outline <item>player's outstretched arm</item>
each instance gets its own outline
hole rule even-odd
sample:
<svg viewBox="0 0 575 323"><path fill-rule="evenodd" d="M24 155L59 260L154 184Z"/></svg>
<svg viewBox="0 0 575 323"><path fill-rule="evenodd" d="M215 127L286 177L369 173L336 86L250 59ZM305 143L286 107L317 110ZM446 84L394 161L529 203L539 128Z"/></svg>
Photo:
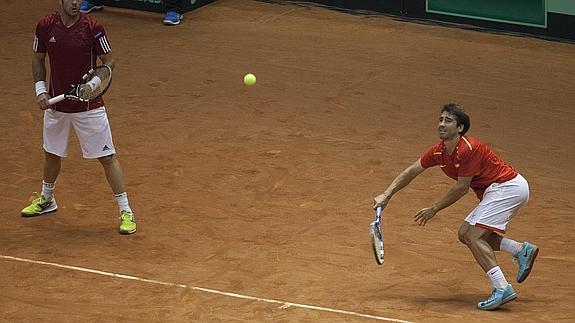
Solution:
<svg viewBox="0 0 575 323"><path fill-rule="evenodd" d="M471 183L472 177L459 177L456 183L438 202L434 203L431 207L422 209L416 213L415 218L415 222L419 225L425 226L425 224L441 210L451 205L457 201L467 193L469 189Z"/></svg>
<svg viewBox="0 0 575 323"><path fill-rule="evenodd" d="M416 161L398 175L384 192L373 199L375 203L374 207L380 206L385 207L393 195L409 184L409 183L425 170L421 165L420 158Z"/></svg>

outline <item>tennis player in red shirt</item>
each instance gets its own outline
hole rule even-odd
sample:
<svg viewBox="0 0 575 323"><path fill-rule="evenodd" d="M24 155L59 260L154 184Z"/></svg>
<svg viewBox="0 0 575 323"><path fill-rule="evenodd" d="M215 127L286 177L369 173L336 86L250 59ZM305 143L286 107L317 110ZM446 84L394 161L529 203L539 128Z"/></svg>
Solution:
<svg viewBox="0 0 575 323"><path fill-rule="evenodd" d="M34 55L32 65L37 101L44 113L43 128L43 147L45 151L44 171L42 193L35 198L33 202L21 211L23 217L32 217L55 211L58 207L54 195L55 183L60 171L62 158L67 156L69 133L72 127L79 139L84 159L98 159L103 167L108 181L117 199L120 216L120 233L129 234L137 231L134 215L129 205L120 164L115 156L116 152L104 103L101 98L88 102L65 100L50 106L48 102L50 98L70 91L71 87L77 83L83 74L96 66L98 58L104 64L114 68L114 60L111 53L111 47L103 26L92 18L80 12L80 0L61 0L61 9L41 19L37 24L33 46ZM50 84L46 87L46 55L50 62Z"/></svg>
<svg viewBox="0 0 575 323"><path fill-rule="evenodd" d="M384 192L375 198L375 206L386 206L393 195L406 186L421 173L430 167L439 166L446 175L456 181L453 187L438 201L430 207L421 209L415 216L415 222L423 226L441 210L453 204L466 194L471 186L480 201L476 208L466 217L458 232L459 240L469 248L478 263L491 279L493 287L492 294L488 299L477 304L478 309L491 310L515 299L516 295L512 285L508 283L501 269L496 262L494 251L505 251L511 254L517 261L519 268L516 279L520 284L528 277L539 250L537 246L528 242L520 243L502 236L509 221L529 199L529 189L527 181L511 166L502 161L494 152L477 140L465 135L470 126L470 119L461 106L450 103L443 106L439 120L438 130L441 141L429 149L414 163L398 175Z"/></svg>

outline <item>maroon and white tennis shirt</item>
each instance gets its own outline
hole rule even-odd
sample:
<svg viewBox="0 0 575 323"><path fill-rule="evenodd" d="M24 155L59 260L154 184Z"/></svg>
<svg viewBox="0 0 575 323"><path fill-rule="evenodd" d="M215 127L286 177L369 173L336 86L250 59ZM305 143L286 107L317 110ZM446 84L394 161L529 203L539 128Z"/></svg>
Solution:
<svg viewBox="0 0 575 323"><path fill-rule="evenodd" d="M84 74L92 68L96 67L98 55L110 53L111 48L103 26L94 19L87 15L79 12L79 20L70 27L66 27L61 18L60 12L58 11L45 17L38 22L36 29L33 46L34 52L47 53L50 61L50 79L48 92L53 97L64 93L68 93ZM70 113L79 112L97 108L104 105L104 101L100 98L89 103L67 100L62 101L51 107L55 110Z"/></svg>

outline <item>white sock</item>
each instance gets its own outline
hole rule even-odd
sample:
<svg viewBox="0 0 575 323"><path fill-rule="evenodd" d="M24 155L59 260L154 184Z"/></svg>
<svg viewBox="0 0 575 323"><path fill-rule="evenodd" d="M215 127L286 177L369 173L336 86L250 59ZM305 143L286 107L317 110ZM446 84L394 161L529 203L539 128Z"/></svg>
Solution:
<svg viewBox="0 0 575 323"><path fill-rule="evenodd" d="M52 200L54 195L55 183L48 183L44 181L43 182L41 195L45 198L46 201L50 201Z"/></svg>
<svg viewBox="0 0 575 323"><path fill-rule="evenodd" d="M501 241L500 250L503 251L510 253L514 255L521 251L523 247L523 244L513 240L503 237Z"/></svg>
<svg viewBox="0 0 575 323"><path fill-rule="evenodd" d="M132 212L131 208L130 208L126 192L122 192L124 193L116 194L115 196L117 200L120 212L124 211L131 212Z"/></svg>
<svg viewBox="0 0 575 323"><path fill-rule="evenodd" d="M494 287L499 289L502 288L506 288L508 284L508 283L504 275L499 266L498 266L491 268L487 273L488 277L490 278Z"/></svg>

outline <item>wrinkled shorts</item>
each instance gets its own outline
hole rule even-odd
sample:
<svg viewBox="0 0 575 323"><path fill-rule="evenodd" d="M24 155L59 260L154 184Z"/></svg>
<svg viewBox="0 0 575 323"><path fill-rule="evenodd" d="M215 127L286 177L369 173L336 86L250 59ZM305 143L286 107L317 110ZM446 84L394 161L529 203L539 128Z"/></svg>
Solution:
<svg viewBox="0 0 575 323"><path fill-rule="evenodd" d="M505 233L506 227L509 221L523 205L527 204L529 197L529 186L524 177L519 174L513 179L502 183L493 183L485 190L482 201L478 205L466 218L465 221L472 225L493 231Z"/></svg>
<svg viewBox="0 0 575 323"><path fill-rule="evenodd" d="M111 131L105 107L96 108L96 109L75 113L65 113L49 109L44 111L43 147L46 152L62 157L66 157L68 147L70 128L73 127L82 149L83 157L87 159L98 158L110 155L115 154L115 148L113 144Z"/></svg>

